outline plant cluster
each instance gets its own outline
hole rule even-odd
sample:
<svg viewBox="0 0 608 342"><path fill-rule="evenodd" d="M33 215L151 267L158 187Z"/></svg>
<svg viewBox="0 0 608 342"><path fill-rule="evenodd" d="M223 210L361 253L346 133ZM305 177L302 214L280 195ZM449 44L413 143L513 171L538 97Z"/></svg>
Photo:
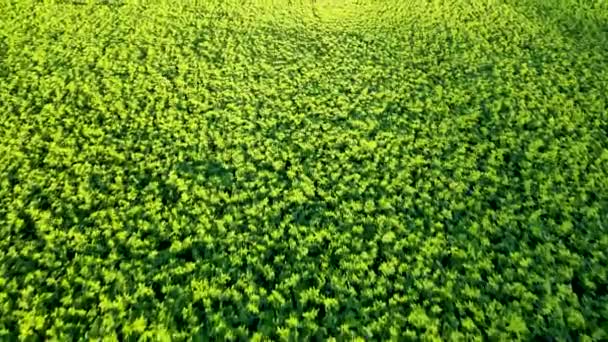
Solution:
<svg viewBox="0 0 608 342"><path fill-rule="evenodd" d="M591 6L579 19L596 18L582 35L566 34L564 21L546 18L568 1L552 0L550 9L533 12L533 2L491 0L333 1L58 1L0 0L0 340L266 340L526 340L543 337L585 341L608 340L608 54L599 30L607 17L606 6Z"/></svg>

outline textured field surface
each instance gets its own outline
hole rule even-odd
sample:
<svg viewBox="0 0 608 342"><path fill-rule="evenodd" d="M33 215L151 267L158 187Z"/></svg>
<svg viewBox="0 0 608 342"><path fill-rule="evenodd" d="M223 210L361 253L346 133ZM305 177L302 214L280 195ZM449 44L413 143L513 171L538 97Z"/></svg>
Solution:
<svg viewBox="0 0 608 342"><path fill-rule="evenodd" d="M120 341L243 340L479 340L502 341L552 337L560 341L608 340L608 4L604 1L547 0L273 1L54 1L0 0L0 340L97 340Z"/></svg>

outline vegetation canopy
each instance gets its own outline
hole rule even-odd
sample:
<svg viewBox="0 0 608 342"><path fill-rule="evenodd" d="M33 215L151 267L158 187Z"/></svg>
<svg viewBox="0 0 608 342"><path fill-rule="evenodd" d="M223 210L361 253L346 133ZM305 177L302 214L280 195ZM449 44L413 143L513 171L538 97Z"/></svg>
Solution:
<svg viewBox="0 0 608 342"><path fill-rule="evenodd" d="M608 337L608 2L599 0L316 0L101 1L0 0L0 340L66 340L149 341L213 340L472 340L509 341L547 337L562 341L607 341Z"/></svg>

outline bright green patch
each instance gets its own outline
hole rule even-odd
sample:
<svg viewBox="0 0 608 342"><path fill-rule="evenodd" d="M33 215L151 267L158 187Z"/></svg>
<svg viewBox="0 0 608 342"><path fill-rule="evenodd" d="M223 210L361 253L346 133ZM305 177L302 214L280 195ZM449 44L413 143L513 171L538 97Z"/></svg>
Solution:
<svg viewBox="0 0 608 342"><path fill-rule="evenodd" d="M83 339L180 341L195 335L202 340L309 340L313 339L356 340L528 340L538 337L608 340L608 59L606 2L565 0L337 1L56 1L0 0L0 339L60 340Z"/></svg>

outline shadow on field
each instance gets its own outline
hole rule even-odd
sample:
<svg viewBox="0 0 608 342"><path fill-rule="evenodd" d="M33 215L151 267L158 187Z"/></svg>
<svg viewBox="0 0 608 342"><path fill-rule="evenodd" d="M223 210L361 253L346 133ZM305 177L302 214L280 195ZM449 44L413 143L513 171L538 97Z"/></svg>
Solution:
<svg viewBox="0 0 608 342"><path fill-rule="evenodd" d="M0 77L5 77L9 75L8 67L4 62L5 57L8 53L8 45L6 42L7 38L5 37L0 36Z"/></svg>
<svg viewBox="0 0 608 342"><path fill-rule="evenodd" d="M573 0L534 0L516 1L508 0L508 4L529 16L535 17L547 26L553 26L566 37L587 45L591 45L604 50L608 47L608 2L585 0L581 1Z"/></svg>

